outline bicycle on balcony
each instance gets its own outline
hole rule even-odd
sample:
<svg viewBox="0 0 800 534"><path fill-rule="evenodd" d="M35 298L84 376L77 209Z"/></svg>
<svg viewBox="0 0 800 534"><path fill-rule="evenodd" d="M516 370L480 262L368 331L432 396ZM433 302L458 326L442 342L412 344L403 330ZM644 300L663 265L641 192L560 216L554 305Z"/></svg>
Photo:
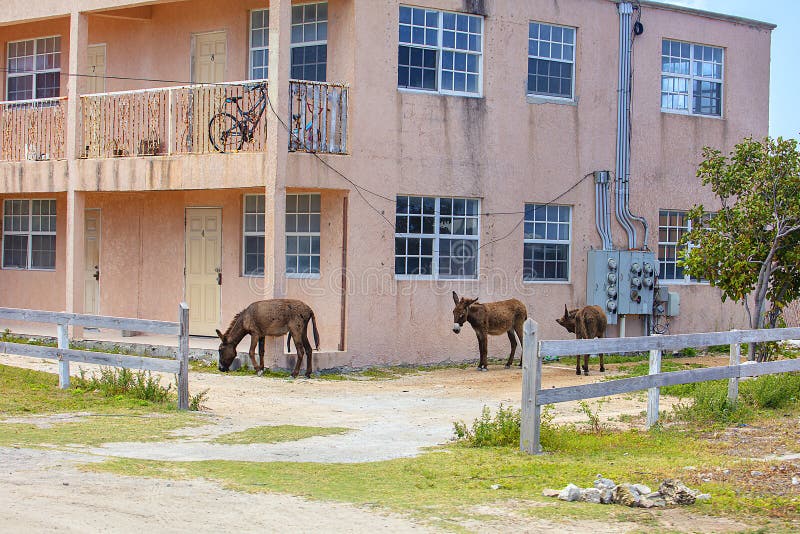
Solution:
<svg viewBox="0 0 800 534"><path fill-rule="evenodd" d="M225 97L224 104L234 104L235 108L232 112L220 111L211 118L208 125L209 139L214 148L220 153L232 152L241 150L245 142L250 142L254 139L256 132L267 106L267 86L266 81L244 86L244 93L258 91L258 96L252 106L247 109L242 109L240 102L246 97L242 96Z"/></svg>

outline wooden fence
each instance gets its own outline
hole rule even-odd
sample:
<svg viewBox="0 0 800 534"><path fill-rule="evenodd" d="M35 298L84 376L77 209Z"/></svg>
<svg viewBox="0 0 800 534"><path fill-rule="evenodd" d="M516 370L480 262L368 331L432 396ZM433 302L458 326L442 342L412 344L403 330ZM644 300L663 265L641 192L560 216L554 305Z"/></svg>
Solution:
<svg viewBox="0 0 800 534"><path fill-rule="evenodd" d="M171 322L44 311L8 308L0 308L0 318L21 321L56 324L58 347L51 347L5 342L0 342L0 353L59 360L59 387L65 389L69 387L69 365L70 361L134 369L167 372L177 374L178 408L182 410L188 409L189 393L188 394L189 310L187 303L181 303L179 307L179 322ZM143 357L70 349L67 329L69 325L124 330L140 331L168 335L177 335L179 339L179 350L175 360L157 358Z"/></svg>
<svg viewBox="0 0 800 534"><path fill-rule="evenodd" d="M647 428L657 423L660 387L725 379L729 380L728 399L732 404L738 401L738 379L800 370L800 359L758 363L750 362L740 363L740 343L747 343L800 339L800 328L752 330L660 336L579 340L539 341L538 336L538 324L529 318L524 327L522 415L520 449L533 455L541 453L539 437L542 405L606 396L648 389ZM580 354L599 354L641 352L649 351L650 375L553 389L541 389L542 360L544 356L574 356ZM679 350L690 347L706 347L716 345L730 345L730 365L665 373L661 373L661 355L663 350Z"/></svg>

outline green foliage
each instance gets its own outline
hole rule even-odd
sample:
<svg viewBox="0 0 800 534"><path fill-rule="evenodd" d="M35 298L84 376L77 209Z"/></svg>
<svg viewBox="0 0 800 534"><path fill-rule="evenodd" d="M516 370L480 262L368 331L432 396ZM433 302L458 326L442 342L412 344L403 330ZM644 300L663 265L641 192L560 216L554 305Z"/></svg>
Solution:
<svg viewBox="0 0 800 534"><path fill-rule="evenodd" d="M796 373L775 375L766 375L754 380L740 381L739 393L742 402L759 409L781 409L797 403L800 399L800 374Z"/></svg>
<svg viewBox="0 0 800 534"><path fill-rule="evenodd" d="M769 138L759 141L748 138L737 145L729 157L714 149L706 147L697 174L704 185L710 185L723 207L709 219L703 205L694 206L689 215L694 223L692 230L684 235L681 245L693 244L683 262L687 275L708 280L722 291L722 298L746 303L749 296L753 294L752 327L763 327L765 319L764 307L767 300L774 306L769 315L771 323L784 305L800 296L800 151L796 140L773 139Z"/></svg>
<svg viewBox="0 0 800 534"><path fill-rule="evenodd" d="M480 418L474 420L470 428L463 422L454 422L454 429L456 438L471 447L519 446L521 412L511 407L506 408L501 404L493 417L488 406L483 407L482 414Z"/></svg>
<svg viewBox="0 0 800 534"><path fill-rule="evenodd" d="M201 391L194 395L191 395L189 401L189 411L199 411L204 408L203 402L207 399L208 389L206 389Z"/></svg>
<svg viewBox="0 0 800 534"><path fill-rule="evenodd" d="M214 440L215 443L226 444L278 443L276 442L295 441L316 436L326 436L346 433L351 429L340 427L312 427L289 425L278 425L276 426L262 426L250 428L243 431L221 435Z"/></svg>
<svg viewBox="0 0 800 534"><path fill-rule="evenodd" d="M110 368L102 367L98 373L93 373L91 378L86 378L85 372L81 370L80 376L72 380L75 386L85 390L98 391L107 397L113 397L122 396L157 403L165 403L173 400L172 385L162 386L158 377L154 376L148 371L134 371L124 368Z"/></svg>
<svg viewBox="0 0 800 534"><path fill-rule="evenodd" d="M674 408L675 417L680 420L709 424L717 423L728 424L742 423L750 419L753 414L751 409L745 403L732 404L728 402L727 395L728 381L713 381L694 384L690 394L690 402L677 404Z"/></svg>
<svg viewBox="0 0 800 534"><path fill-rule="evenodd" d="M598 435L604 433L605 428L601 421L599 414L600 408L606 400L602 399L598 401L597 400L594 411L587 402L582 400L578 402L580 411L588 418L589 430L592 434Z"/></svg>

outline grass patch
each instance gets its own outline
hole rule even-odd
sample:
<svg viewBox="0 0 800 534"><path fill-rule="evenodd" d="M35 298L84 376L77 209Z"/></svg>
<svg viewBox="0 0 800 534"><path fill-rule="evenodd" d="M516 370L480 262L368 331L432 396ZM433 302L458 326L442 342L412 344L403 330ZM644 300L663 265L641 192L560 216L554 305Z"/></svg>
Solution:
<svg viewBox="0 0 800 534"><path fill-rule="evenodd" d="M351 431L347 428L337 427L312 427L288 425L280 425L278 426L262 426L250 428L240 432L231 433L222 435L214 439L214 443L227 444L277 443L279 442L294 441L316 436L325 436L341 434Z"/></svg>

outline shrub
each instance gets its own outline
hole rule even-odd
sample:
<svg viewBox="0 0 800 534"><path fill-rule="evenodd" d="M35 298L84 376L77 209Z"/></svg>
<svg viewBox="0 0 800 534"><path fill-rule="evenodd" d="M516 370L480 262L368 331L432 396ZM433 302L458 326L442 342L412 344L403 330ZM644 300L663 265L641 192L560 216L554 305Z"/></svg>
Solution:
<svg viewBox="0 0 800 534"><path fill-rule="evenodd" d="M162 386L158 377L154 376L148 371L134 371L124 368L100 368L99 375L95 373L88 379L82 370L80 376L74 380L75 387L86 390L98 391L107 397L123 396L158 403L169 402L173 397L171 385Z"/></svg>
<svg viewBox="0 0 800 534"><path fill-rule="evenodd" d="M515 446L519 444L520 436L520 430L521 412L511 407L505 408L502 403L493 417L488 406L484 406L481 417L473 421L472 425L468 428L464 422L454 422L455 438L471 447L508 446Z"/></svg>
<svg viewBox="0 0 800 534"><path fill-rule="evenodd" d="M800 374L794 373L771 375L762 376L754 380L740 381L740 401L756 408L777 409L796 403L800 398Z"/></svg>

